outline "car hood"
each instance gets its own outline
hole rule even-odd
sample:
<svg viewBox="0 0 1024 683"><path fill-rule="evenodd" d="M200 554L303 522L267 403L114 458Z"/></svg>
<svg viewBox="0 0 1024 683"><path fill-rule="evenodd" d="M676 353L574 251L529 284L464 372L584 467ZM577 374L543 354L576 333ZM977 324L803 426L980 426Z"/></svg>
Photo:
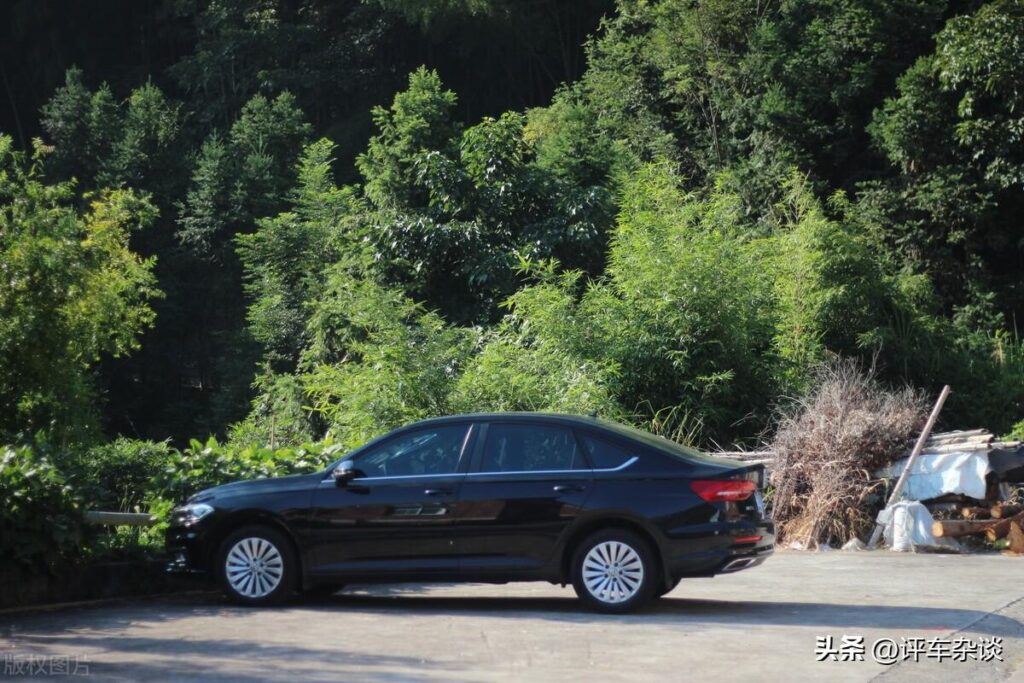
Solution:
<svg viewBox="0 0 1024 683"><path fill-rule="evenodd" d="M189 498L189 503L202 502L214 499L244 495L275 492L284 492L308 488L311 482L317 481L320 473L304 474L281 477L238 481L225 484L200 491Z"/></svg>

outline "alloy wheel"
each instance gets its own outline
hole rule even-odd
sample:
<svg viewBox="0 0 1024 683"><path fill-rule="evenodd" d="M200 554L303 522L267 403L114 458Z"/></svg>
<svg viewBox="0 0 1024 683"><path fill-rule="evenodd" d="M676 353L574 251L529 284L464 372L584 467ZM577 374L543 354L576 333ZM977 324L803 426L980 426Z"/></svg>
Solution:
<svg viewBox="0 0 1024 683"><path fill-rule="evenodd" d="M634 597L643 585L644 567L640 554L631 546L623 542L610 540L599 543L589 550L583 561L583 582L589 592L595 599L608 604L622 603Z"/></svg>
<svg viewBox="0 0 1024 683"><path fill-rule="evenodd" d="M231 547L225 559L225 572L229 585L241 595L247 598L262 598L273 592L281 582L284 572L284 564L282 556L277 547L268 540L258 537L248 537L240 540Z"/></svg>

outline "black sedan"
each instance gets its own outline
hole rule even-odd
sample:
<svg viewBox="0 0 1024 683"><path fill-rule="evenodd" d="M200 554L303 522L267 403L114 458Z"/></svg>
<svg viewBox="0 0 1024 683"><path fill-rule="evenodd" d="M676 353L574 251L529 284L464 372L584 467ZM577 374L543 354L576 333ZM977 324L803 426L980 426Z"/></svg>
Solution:
<svg viewBox="0 0 1024 683"><path fill-rule="evenodd" d="M764 468L711 457L635 429L599 419L551 414L518 413L442 417L404 426L353 451L324 471L313 474L232 483L200 492L173 513L166 539L174 571L201 572L214 576L233 600L252 605L277 604L297 592L334 592L349 583L435 581L505 582L542 580L572 586L585 604L604 612L626 612L671 590L683 577L707 577L760 565L773 550L774 527L764 514L761 492Z"/></svg>

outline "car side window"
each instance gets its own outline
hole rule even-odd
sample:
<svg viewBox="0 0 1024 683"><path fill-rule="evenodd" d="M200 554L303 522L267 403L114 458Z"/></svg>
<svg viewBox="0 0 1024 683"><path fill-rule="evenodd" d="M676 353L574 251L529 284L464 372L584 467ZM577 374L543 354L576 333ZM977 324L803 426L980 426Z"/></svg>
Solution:
<svg viewBox="0 0 1024 683"><path fill-rule="evenodd" d="M531 425L494 423L489 424L480 471L485 472L524 472L583 469L587 467L571 430L557 425Z"/></svg>
<svg viewBox="0 0 1024 683"><path fill-rule="evenodd" d="M609 440L587 434L580 434L580 439L592 466L596 469L614 469L620 467L637 454Z"/></svg>
<svg viewBox="0 0 1024 683"><path fill-rule="evenodd" d="M378 477L452 474L457 471L460 456L469 426L462 424L441 426L417 431L392 439L368 452L358 455L354 465L367 477Z"/></svg>

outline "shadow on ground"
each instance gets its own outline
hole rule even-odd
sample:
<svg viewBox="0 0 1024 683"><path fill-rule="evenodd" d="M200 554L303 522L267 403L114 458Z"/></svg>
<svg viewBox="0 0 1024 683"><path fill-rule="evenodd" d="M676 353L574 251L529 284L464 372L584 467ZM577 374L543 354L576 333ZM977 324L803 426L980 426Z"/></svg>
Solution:
<svg viewBox="0 0 1024 683"><path fill-rule="evenodd" d="M372 593L356 592L305 600L300 607L315 612L350 611L410 614L454 615L464 614L497 619L545 619L578 623L608 620L625 623L736 626L752 625L811 626L827 629L884 628L899 630L921 630L954 631L973 625L972 632L995 635L1023 627L1018 621L976 610L894 605L746 600L731 601L664 597L635 613L626 615L603 615L590 612L570 593L563 597L503 597L441 596L416 593L416 589L395 587L374 588Z"/></svg>

